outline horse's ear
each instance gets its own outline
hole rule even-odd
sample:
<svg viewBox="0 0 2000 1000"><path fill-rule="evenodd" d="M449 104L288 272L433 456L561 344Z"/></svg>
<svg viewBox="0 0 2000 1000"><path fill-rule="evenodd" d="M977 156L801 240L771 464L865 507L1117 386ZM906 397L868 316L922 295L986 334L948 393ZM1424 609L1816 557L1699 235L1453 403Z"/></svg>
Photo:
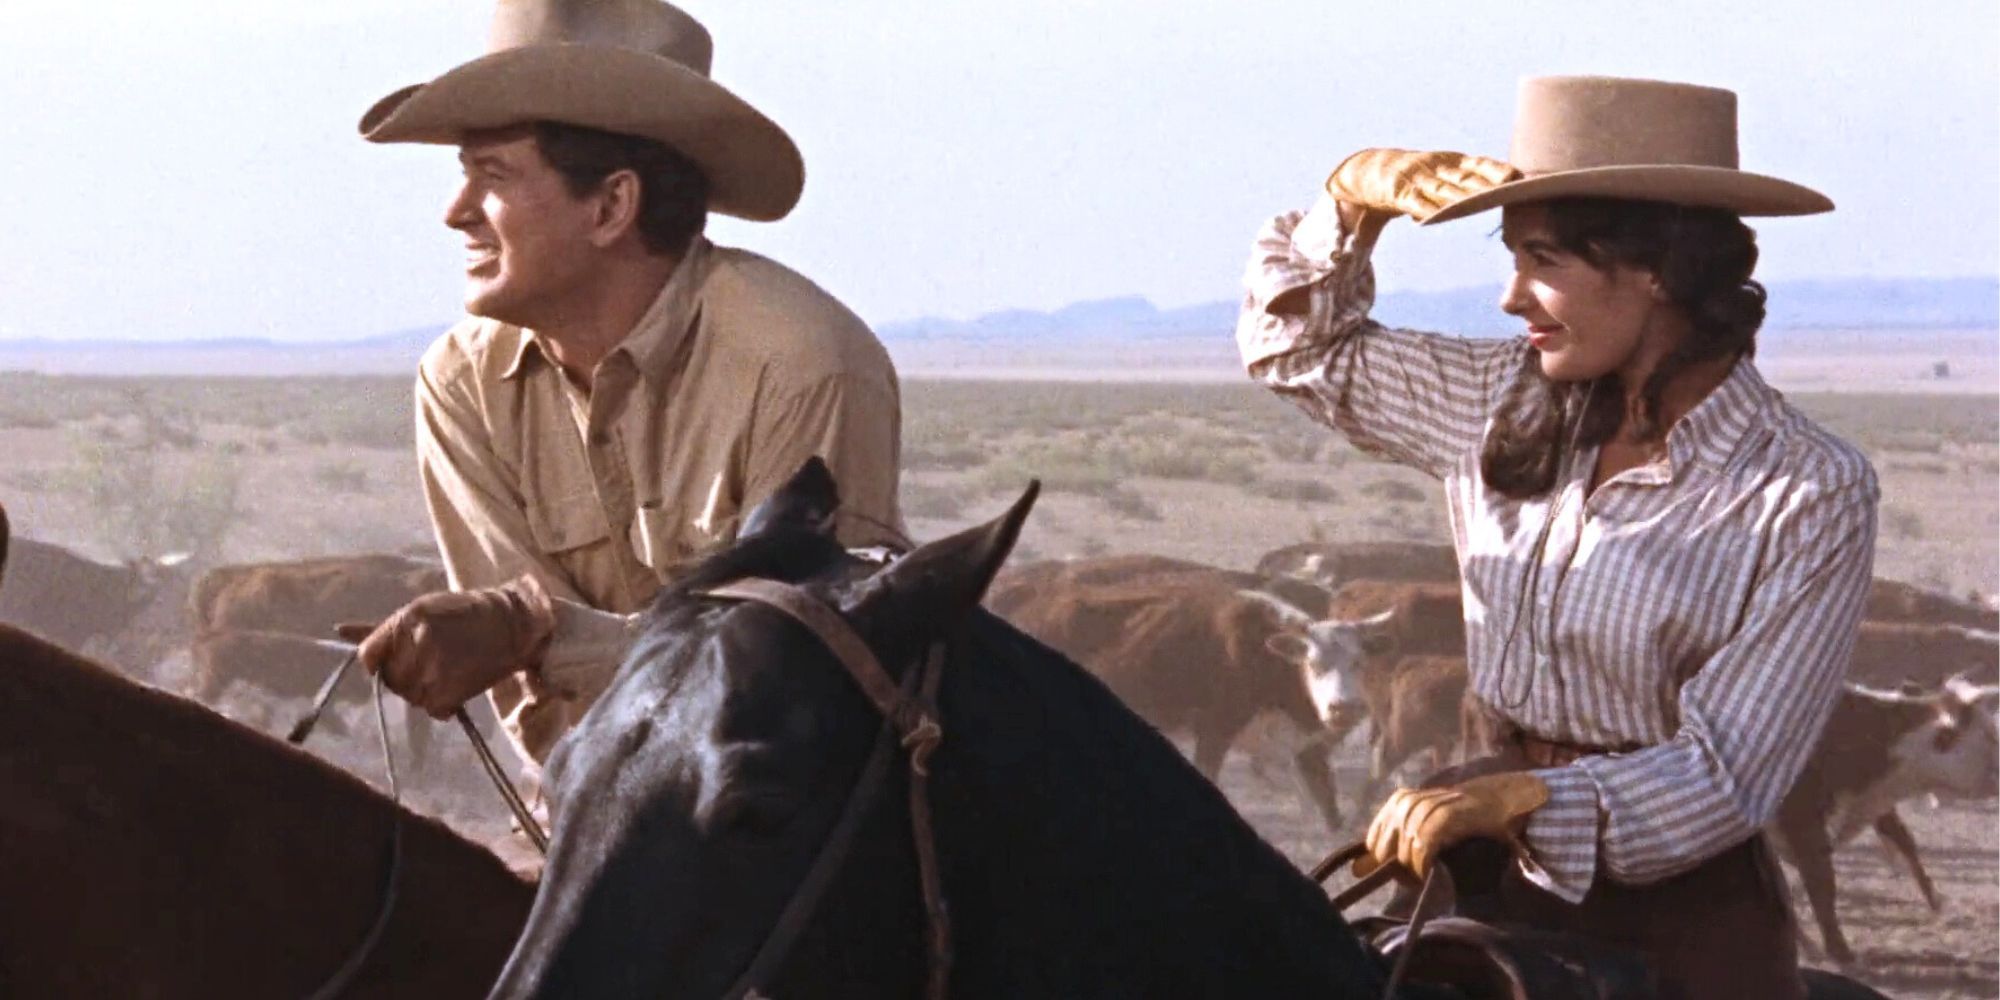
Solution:
<svg viewBox="0 0 2000 1000"><path fill-rule="evenodd" d="M840 504L838 488L829 469L820 457L814 455L804 463L783 486L751 509L744 519L738 533L739 537L749 537L767 533L781 527L810 530L830 535L833 516Z"/></svg>
<svg viewBox="0 0 2000 1000"><path fill-rule="evenodd" d="M926 622L948 622L976 607L1018 540L1022 526L1040 491L1040 482L1032 480L1023 494L1006 512L991 521L919 547L870 577L853 595L849 610L869 618L890 611Z"/></svg>

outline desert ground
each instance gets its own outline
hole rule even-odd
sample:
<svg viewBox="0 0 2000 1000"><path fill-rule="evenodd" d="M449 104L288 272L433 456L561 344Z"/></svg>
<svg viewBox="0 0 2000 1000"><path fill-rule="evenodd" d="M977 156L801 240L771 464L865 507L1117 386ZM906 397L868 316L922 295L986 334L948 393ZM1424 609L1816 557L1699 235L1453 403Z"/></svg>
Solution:
<svg viewBox="0 0 2000 1000"><path fill-rule="evenodd" d="M1448 539L1438 484L1360 453L1272 396L1242 382L1176 377L1140 381L1106 364L1099 379L1012 381L911 377L905 385L905 508L914 537L925 539L994 514L1034 476L1048 486L1015 559L1147 551L1247 569L1263 551L1307 539ZM0 495L20 536L62 543L106 561L186 551L205 564L375 551L431 552L410 452L409 384L403 377L95 377L0 373ZM1867 450L1884 487L1876 573L1965 597L2000 593L2000 388L1987 335L1954 353L1949 382L1934 375L1934 343L1862 366L1835 351L1779 353L1768 366L1799 407ZM1947 904L1936 917L1867 837L1839 854L1843 919L1863 961L1858 973L1896 997L1993 997L2000 992L2000 810L1993 800L1904 807ZM1333 844L1277 764L1262 765L1252 739L1224 770L1224 789L1267 838L1304 865ZM442 735L446 756L412 791L413 802L483 840L504 830L504 813L456 734ZM140 649L107 650L142 679L174 691L186 682L187 658L169 627ZM379 782L372 730L353 719L349 735L318 742L319 752ZM223 711L279 732L296 709L233 699ZM1338 757L1344 787L1357 786L1366 752L1353 742Z"/></svg>

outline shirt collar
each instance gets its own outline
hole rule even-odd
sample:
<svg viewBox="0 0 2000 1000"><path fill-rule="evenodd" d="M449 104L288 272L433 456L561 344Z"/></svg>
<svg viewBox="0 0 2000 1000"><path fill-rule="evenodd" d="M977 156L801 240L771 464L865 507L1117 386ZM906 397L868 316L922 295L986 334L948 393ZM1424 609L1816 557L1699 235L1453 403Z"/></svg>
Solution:
<svg viewBox="0 0 2000 1000"><path fill-rule="evenodd" d="M1668 455L1673 467L1680 468L1691 462L1699 462L1718 469L1726 464L1750 431L1770 423L1769 415L1783 396L1770 386L1747 358L1739 358L1723 381L1680 420L1668 433Z"/></svg>
<svg viewBox="0 0 2000 1000"><path fill-rule="evenodd" d="M655 380L663 376L689 334L699 311L699 291L704 284L712 257L711 246L704 236L696 235L658 295L627 336L613 351L611 357L624 352L646 379ZM534 330L522 328L517 346L501 378L510 380L521 376L531 363L550 361Z"/></svg>

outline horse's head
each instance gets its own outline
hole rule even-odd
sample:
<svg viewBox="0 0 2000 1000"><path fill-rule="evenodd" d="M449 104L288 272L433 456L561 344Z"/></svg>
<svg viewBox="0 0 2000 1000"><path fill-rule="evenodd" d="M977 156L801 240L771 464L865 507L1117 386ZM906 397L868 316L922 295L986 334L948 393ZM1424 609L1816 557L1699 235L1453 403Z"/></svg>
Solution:
<svg viewBox="0 0 2000 1000"><path fill-rule="evenodd" d="M896 679L973 611L1017 537L1035 490L997 520L920 548L882 568L851 556L833 540L830 524L839 499L829 472L815 459L748 517L741 537L665 588L648 614L643 633L613 684L556 749L544 776L554 809L555 834L533 913L493 995L719 996L745 971L830 834L877 738L882 718L821 639L775 609L706 598L704 591L737 578L760 577L792 583L839 611ZM856 840L855 852L910 851L908 832L878 817ZM890 892L910 935L888 945L920 949L921 914L913 884ZM823 933L800 941L800 949L826 947Z"/></svg>

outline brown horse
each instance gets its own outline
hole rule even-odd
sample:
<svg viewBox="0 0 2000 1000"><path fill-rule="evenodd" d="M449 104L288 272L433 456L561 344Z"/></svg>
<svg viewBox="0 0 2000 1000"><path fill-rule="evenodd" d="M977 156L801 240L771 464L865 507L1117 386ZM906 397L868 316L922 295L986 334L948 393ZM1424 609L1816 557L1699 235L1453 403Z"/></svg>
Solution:
<svg viewBox="0 0 2000 1000"><path fill-rule="evenodd" d="M0 876L0 996L307 997L330 980L370 931L383 907L392 828L401 821L402 853L394 904L381 936L344 992L348 996L432 998L484 996L524 923L533 891L489 853L434 821L401 811L358 779L192 703L152 690L21 630L0 626Z"/></svg>

